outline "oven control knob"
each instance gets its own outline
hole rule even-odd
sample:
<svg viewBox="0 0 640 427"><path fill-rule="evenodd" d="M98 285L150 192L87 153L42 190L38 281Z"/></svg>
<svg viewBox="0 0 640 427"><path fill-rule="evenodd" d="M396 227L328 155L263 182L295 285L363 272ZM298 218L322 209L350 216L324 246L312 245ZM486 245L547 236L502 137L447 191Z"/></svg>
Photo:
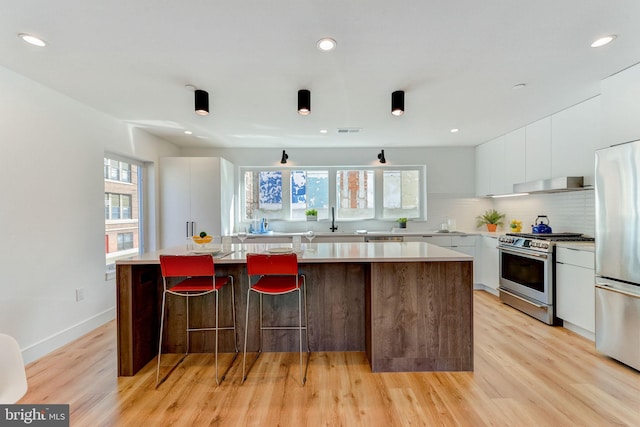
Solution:
<svg viewBox="0 0 640 427"><path fill-rule="evenodd" d="M549 248L549 244L548 243L544 243L540 245L542 246L541 247L545 248L543 249L547 249Z"/></svg>

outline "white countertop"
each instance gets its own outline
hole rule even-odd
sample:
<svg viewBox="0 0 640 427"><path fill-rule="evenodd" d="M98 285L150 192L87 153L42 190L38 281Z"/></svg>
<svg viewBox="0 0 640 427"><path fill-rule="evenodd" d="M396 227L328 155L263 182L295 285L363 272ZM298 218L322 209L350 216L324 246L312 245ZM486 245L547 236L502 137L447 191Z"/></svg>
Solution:
<svg viewBox="0 0 640 427"><path fill-rule="evenodd" d="M334 243L302 243L300 252L296 252L300 263L369 262L427 262L450 261L474 261L472 256L423 242L370 242ZM214 256L217 264L235 264L246 263L246 253L267 253L275 248L293 248L291 243L245 243L244 245L234 244L231 247L232 252L228 254L219 254ZM220 245L215 245L196 246L189 248L185 245L166 249L133 257L125 260L119 260L115 263L119 265L138 264L150 264L159 263L159 254L186 254L192 252L220 250ZM245 251L241 251L244 247Z"/></svg>

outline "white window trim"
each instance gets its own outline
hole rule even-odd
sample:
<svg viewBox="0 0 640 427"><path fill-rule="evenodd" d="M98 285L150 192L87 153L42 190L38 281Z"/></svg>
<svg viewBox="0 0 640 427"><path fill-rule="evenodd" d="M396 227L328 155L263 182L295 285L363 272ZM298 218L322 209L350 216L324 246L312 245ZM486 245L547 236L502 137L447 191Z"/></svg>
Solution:
<svg viewBox="0 0 640 427"><path fill-rule="evenodd" d="M328 171L329 183L329 206L336 206L337 198L336 183L337 185L336 172L340 170L374 170L374 217L366 220L387 221L395 220L395 218L383 218L383 189L382 180L384 170L418 170L420 178L419 187L420 201L419 216L411 219L427 221L427 174L426 165L363 166L346 166L263 166L238 166L238 202L239 223L247 223L244 199L244 172L249 171L255 172L266 171L282 171L283 188L283 209L290 210L291 197L284 197L289 195L290 187L291 171L297 170L310 171ZM273 221L294 222L300 222L300 220L284 219L273 219ZM350 222L360 221L364 219L339 219L343 222Z"/></svg>

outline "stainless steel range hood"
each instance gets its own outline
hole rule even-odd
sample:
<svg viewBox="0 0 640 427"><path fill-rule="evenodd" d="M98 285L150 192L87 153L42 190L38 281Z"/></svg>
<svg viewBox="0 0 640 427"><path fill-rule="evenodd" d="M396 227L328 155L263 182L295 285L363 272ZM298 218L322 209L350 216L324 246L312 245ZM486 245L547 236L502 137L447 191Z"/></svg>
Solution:
<svg viewBox="0 0 640 427"><path fill-rule="evenodd" d="M515 184L513 186L513 193L548 193L583 190L586 189L583 185L584 180L583 177L560 177L556 178L548 179Z"/></svg>

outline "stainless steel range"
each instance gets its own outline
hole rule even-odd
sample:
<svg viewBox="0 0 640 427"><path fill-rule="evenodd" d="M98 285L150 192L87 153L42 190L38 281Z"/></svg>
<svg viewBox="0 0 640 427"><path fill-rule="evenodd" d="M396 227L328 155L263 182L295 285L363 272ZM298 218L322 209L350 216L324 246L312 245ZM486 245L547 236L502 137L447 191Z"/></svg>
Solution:
<svg viewBox="0 0 640 427"><path fill-rule="evenodd" d="M551 325L558 324L558 320L555 315L554 256L556 242L577 241L593 241L594 239L578 233L552 233L544 234L509 233L498 238L499 260L500 265L499 294L501 301L541 321Z"/></svg>

